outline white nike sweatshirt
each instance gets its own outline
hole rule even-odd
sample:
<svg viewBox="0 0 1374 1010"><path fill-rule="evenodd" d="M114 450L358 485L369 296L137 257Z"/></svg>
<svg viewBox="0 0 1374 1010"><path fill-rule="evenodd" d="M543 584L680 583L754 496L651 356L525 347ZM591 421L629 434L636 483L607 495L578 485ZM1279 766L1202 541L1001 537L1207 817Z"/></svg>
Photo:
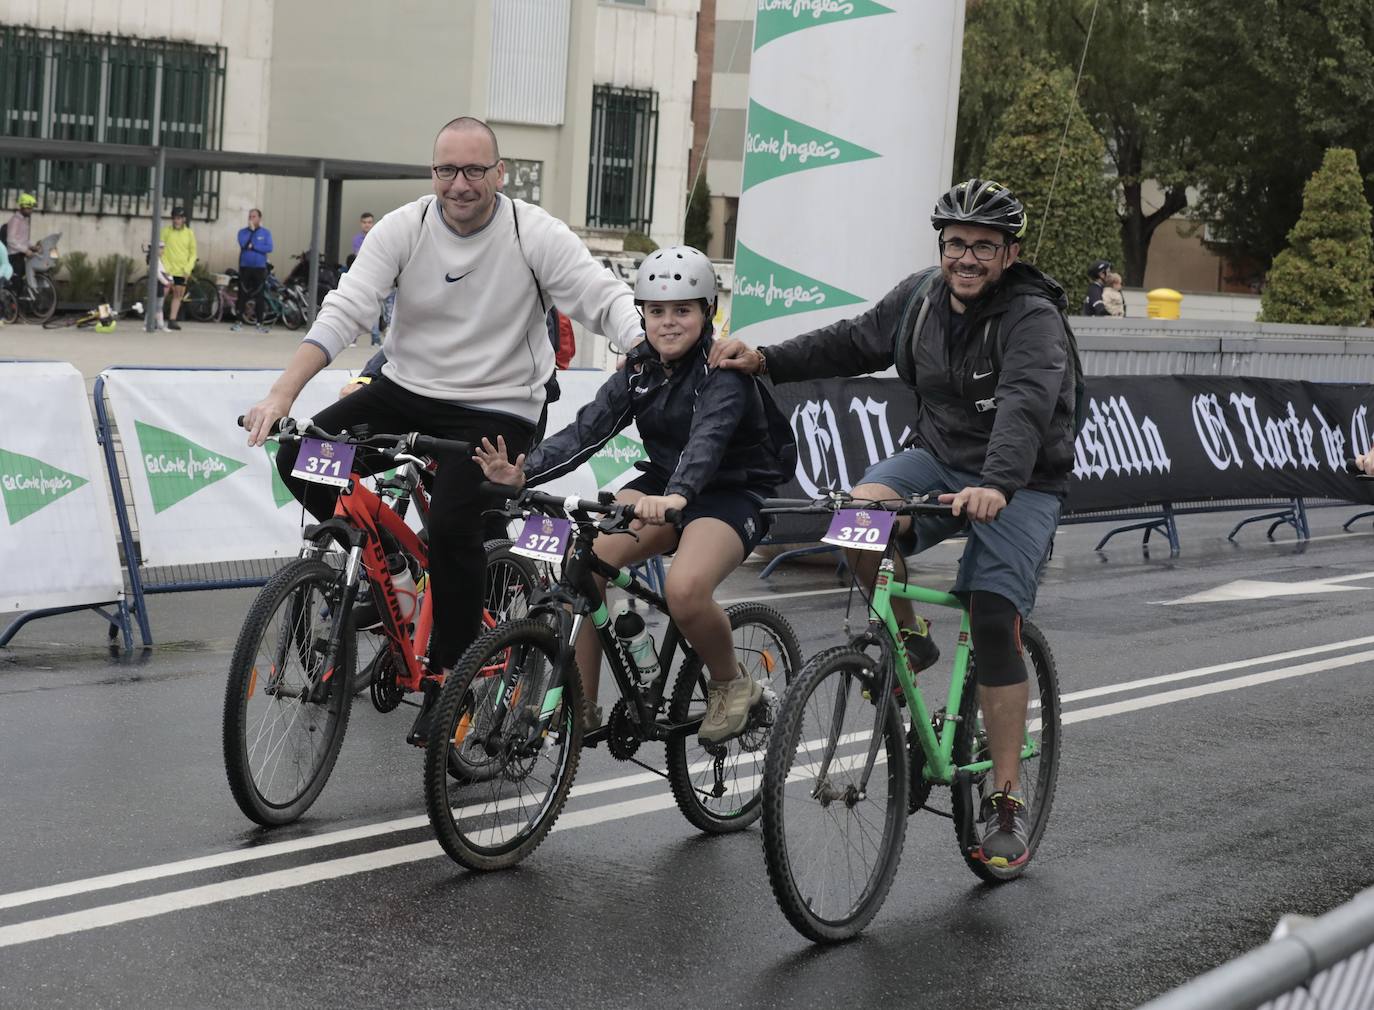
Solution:
<svg viewBox="0 0 1374 1010"><path fill-rule="evenodd" d="M388 359L382 374L415 394L537 421L545 401L544 385L554 370L554 356L531 270L538 276L546 304L628 347L638 339L642 328L630 288L594 260L584 244L567 226L537 206L498 195L494 217L481 231L462 237L445 222L436 198L429 195L384 215L368 234L352 267L343 275L338 288L327 295L305 340L319 346L331 360L358 335L369 331L378 317L381 302L394 290L398 293L384 350ZM512 213L518 214L519 242Z"/></svg>

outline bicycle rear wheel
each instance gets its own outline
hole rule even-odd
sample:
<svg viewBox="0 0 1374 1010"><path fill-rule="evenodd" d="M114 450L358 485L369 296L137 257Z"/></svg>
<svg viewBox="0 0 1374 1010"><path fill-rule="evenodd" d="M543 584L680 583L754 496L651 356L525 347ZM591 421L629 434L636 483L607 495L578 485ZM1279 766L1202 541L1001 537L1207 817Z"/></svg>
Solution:
<svg viewBox="0 0 1374 1010"><path fill-rule="evenodd" d="M219 311L219 294L215 284L205 279L192 281L183 300L183 307L190 319L201 322L211 321L217 318Z"/></svg>
<svg viewBox="0 0 1374 1010"><path fill-rule="evenodd" d="M998 867L984 862L973 854L979 843L975 818L985 775L976 776L965 788L953 788L952 802L957 839L966 864L983 881L1001 884L1020 876L1033 859L1043 835L1056 791L1061 733L1061 718L1057 671L1050 647L1042 632L1028 621L1021 624L1021 639L1031 687L1028 717L1028 737L1037 746L1034 754L1020 760L1020 785L1028 810L1028 860L1015 867ZM987 744L976 689L975 656L970 664L962 698L953 751L954 764L961 765L988 759Z"/></svg>
<svg viewBox="0 0 1374 1010"><path fill-rule="evenodd" d="M763 842L769 880L782 912L798 931L815 942L827 943L848 939L862 930L877 912L891 887L905 838L908 772L901 718L889 691L879 693L880 671L871 657L846 645L818 654L807 663L784 701L766 753L763 787ZM877 754L866 788L860 786L874 732L879 734Z"/></svg>
<svg viewBox="0 0 1374 1010"><path fill-rule="evenodd" d="M19 315L19 306L13 292L7 287L0 287L0 322L11 324L17 322Z"/></svg>
<svg viewBox="0 0 1374 1010"><path fill-rule="evenodd" d="M558 687L546 690L556 666L560 640L548 623L524 618L489 629L472 644L445 681L432 721L425 763L425 797L430 820L441 846L459 864L471 870L494 870L513 866L534 851L551 829L563 807L576 772L581 744L581 682L571 660ZM449 775L450 754L455 747L472 766L484 766L482 781L467 786ZM480 689L493 680L501 689Z"/></svg>
<svg viewBox="0 0 1374 1010"><path fill-rule="evenodd" d="M351 621L339 622L340 639L334 642L334 615L343 600L342 574L318 559L300 559L286 566L267 583L253 605L237 640L226 687L223 722L223 746L228 781L237 804L250 819L267 826L291 823L304 813L320 794L335 764L349 718L354 655ZM337 656L331 669L325 666L331 646Z"/></svg>
<svg viewBox="0 0 1374 1010"><path fill-rule="evenodd" d="M750 722L742 735L715 745L702 745L694 731L669 738L665 745L668 778L678 808L692 825L711 834L742 830L759 818L763 760L781 701L800 668L800 649L791 626L780 613L762 604L748 603L727 607L736 655L745 673L764 686L764 699L750 712ZM668 712L670 722L679 725L705 718L708 676L699 657L689 651L674 685Z"/></svg>

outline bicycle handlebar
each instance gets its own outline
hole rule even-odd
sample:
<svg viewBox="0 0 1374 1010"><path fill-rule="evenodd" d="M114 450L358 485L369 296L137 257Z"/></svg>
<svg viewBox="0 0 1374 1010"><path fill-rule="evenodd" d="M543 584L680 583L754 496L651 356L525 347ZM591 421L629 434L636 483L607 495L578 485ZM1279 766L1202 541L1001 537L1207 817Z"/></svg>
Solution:
<svg viewBox="0 0 1374 1010"><path fill-rule="evenodd" d="M371 434L356 436L348 431L332 433L316 426L311 419L300 420L284 417L275 422L270 432L280 440L297 441L304 437L400 452L406 452L429 456L442 455L472 456L473 446L469 442L425 435L415 432L404 434ZM245 427L243 415L237 418L238 427Z"/></svg>
<svg viewBox="0 0 1374 1010"><path fill-rule="evenodd" d="M565 513L581 511L591 514L616 516L627 522L636 518L633 504L615 502L605 503L568 496L563 496L491 482L483 482L479 488L479 492L490 497L497 497L538 508L553 508ZM680 510L668 508L665 512L665 521L670 524L676 524L681 518Z"/></svg>
<svg viewBox="0 0 1374 1010"><path fill-rule="evenodd" d="M772 498L763 500L761 511L765 514L811 514L832 513L844 508L859 508L894 512L899 515L910 515L914 514L952 516L952 505L941 503L933 500L931 495L914 496L900 501L886 500L858 500L844 492L824 498L814 499L792 499Z"/></svg>

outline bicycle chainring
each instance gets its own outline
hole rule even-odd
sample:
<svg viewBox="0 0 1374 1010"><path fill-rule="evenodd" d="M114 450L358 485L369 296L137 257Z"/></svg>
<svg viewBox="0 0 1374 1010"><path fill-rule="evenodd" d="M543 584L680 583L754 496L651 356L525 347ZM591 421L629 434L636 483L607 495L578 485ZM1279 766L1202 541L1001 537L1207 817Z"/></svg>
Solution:
<svg viewBox="0 0 1374 1010"><path fill-rule="evenodd" d="M372 703L378 712L387 713L396 709L401 703L405 692L397 685L395 656L388 650L377 659L377 668L370 686L370 695Z"/></svg>
<svg viewBox="0 0 1374 1010"><path fill-rule="evenodd" d="M626 701L622 696L612 707L607 724L608 734L606 741L610 754L618 760L624 761L632 758L637 751L642 740L637 726L630 718Z"/></svg>
<svg viewBox="0 0 1374 1010"><path fill-rule="evenodd" d="M930 795L932 785L924 776L925 756L913 728L907 730L907 747L909 758L909 784L907 809L908 815L914 814L925 805ZM944 716L943 707L932 716L932 723L937 733Z"/></svg>
<svg viewBox="0 0 1374 1010"><path fill-rule="evenodd" d="M762 698L750 710L745 730L736 738L741 751L758 752L766 748L779 705L775 692L769 687L765 685Z"/></svg>

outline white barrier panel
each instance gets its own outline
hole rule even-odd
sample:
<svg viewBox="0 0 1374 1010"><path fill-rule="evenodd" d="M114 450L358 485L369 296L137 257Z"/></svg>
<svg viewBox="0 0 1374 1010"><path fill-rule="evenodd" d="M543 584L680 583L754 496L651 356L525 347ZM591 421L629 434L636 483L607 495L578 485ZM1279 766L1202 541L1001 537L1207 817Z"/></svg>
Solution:
<svg viewBox="0 0 1374 1010"><path fill-rule="evenodd" d="M757 0L731 311L731 331L754 344L775 342L864 311L905 275L936 262L936 236L928 220L937 197L950 185L965 3L790 0Z"/></svg>
<svg viewBox="0 0 1374 1010"><path fill-rule="evenodd" d="M598 490L616 490L640 474L633 464L646 458L635 424L631 424L579 468L564 476L539 486L539 490L557 494L573 494L586 498L593 498ZM572 422L578 409L595 398L595 393L610 376L610 372L591 370L571 370L557 373L562 397L550 406L546 433L551 436Z"/></svg>
<svg viewBox="0 0 1374 1010"><path fill-rule="evenodd" d="M274 370L193 370L114 369L101 373L121 436L137 519L143 562L147 567L292 556L299 550L303 511L278 477L274 461L276 444L250 448L235 419L264 396L280 373ZM305 387L292 409L297 418L307 418L336 400L340 388L354 374L345 370L325 370Z"/></svg>
<svg viewBox="0 0 1374 1010"><path fill-rule="evenodd" d="M84 379L71 364L52 362L0 362L0 500L0 612L15 612L116 601L124 591L119 562L105 466L96 438Z"/></svg>

